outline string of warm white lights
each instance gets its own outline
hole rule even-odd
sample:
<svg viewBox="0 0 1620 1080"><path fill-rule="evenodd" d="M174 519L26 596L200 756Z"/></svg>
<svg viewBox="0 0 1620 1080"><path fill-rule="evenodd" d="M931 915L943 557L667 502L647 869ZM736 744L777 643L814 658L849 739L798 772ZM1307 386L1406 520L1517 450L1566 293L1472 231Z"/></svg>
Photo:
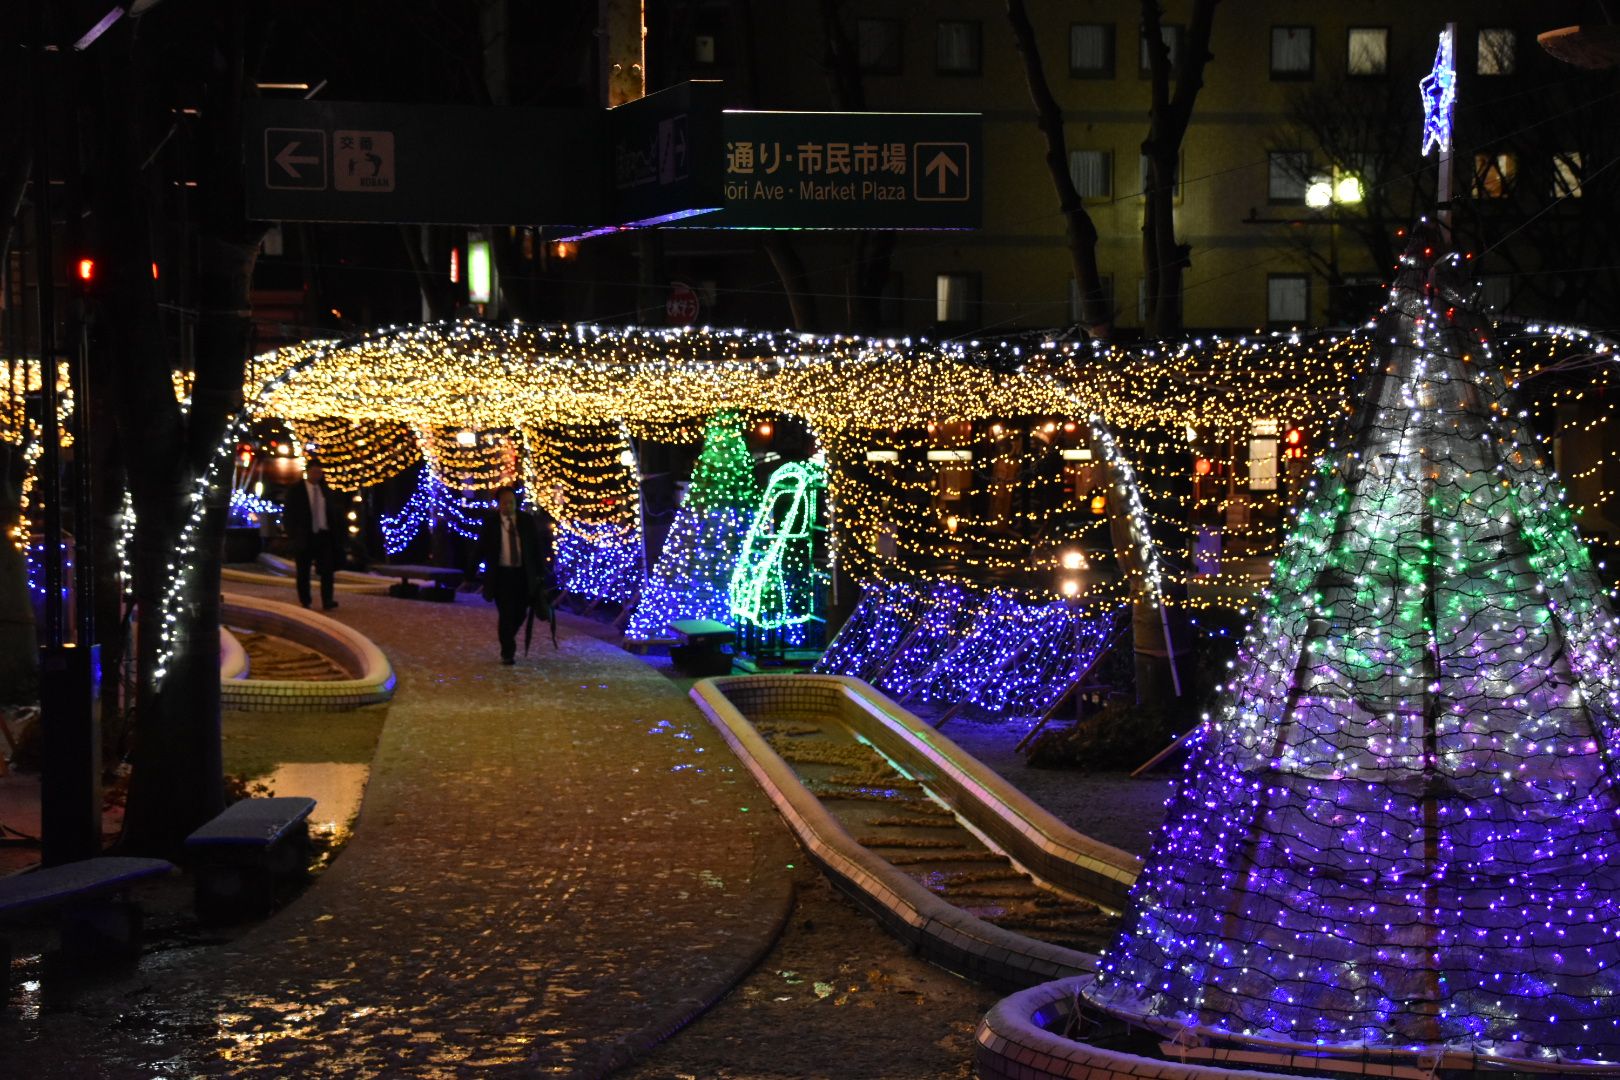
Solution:
<svg viewBox="0 0 1620 1080"><path fill-rule="evenodd" d="M364 486L378 484L406 470L421 460L421 449L409 425L396 421L320 417L288 422L297 442L321 464L327 484L335 490L353 492Z"/></svg>
<svg viewBox="0 0 1620 1080"><path fill-rule="evenodd" d="M832 499L845 519L861 510L834 442L989 418L1101 416L1124 440L1191 427L1205 438L1244 433L1257 416L1312 422L1341 403L1351 368L1371 347L1367 335L1259 334L1135 348L1091 342L962 342L940 345L914 339L877 339L683 328L659 330L459 322L373 332L351 342L290 348L256 359L253 370L273 377L247 395L252 414L296 421L337 417L478 432L510 429L526 423L559 425L622 421L633 433L678 430L699 416L727 409L801 415L829 448ZM1574 350L1607 355L1609 344L1576 333L1526 326L1510 337L1503 363L1523 369L1548 365ZM1174 500L1172 478L1142 464L1152 456L1132 449L1147 507ZM183 573L173 568L165 613L178 605ZM904 570L896 560L872 557L873 576Z"/></svg>

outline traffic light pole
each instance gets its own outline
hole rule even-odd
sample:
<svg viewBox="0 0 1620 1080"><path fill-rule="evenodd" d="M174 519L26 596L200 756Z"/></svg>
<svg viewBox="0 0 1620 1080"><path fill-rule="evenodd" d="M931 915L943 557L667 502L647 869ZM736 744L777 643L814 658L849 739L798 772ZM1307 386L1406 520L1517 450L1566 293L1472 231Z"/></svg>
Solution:
<svg viewBox="0 0 1620 1080"><path fill-rule="evenodd" d="M48 105L57 72L47 68L59 54L47 54L46 0L30 3L29 83L32 95L34 170L31 185L35 214L42 449L38 490L44 505L43 532L44 621L40 660L40 692L43 763L41 781L42 862L50 866L98 855L101 847L99 736L91 700L92 636L82 634L76 643L66 643L63 608L61 434L58 415L55 286L49 157L50 141ZM83 535L89 523L81 515L74 531L80 552L76 575L81 582L89 568L83 560L89 549ZM76 489L84 487L83 458L75 454ZM87 617L85 594L78 594L81 625ZM86 398L78 397L76 415L84 416ZM81 396L87 391L81 375L75 388ZM84 434L82 418L75 426Z"/></svg>

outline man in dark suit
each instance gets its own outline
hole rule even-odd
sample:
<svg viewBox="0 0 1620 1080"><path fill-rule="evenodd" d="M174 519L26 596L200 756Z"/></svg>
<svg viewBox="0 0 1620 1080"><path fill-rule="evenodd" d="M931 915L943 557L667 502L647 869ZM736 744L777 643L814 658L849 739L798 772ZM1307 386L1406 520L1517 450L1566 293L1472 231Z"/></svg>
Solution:
<svg viewBox="0 0 1620 1080"><path fill-rule="evenodd" d="M515 663L516 633L531 607L542 617L547 615L552 572L552 534L546 523L519 509L514 491L504 487L497 494L497 510L484 519L475 558L484 567L483 596L497 605L498 617L497 626L502 665Z"/></svg>
<svg viewBox="0 0 1620 1080"><path fill-rule="evenodd" d="M290 541L296 564L296 584L299 601L306 608L311 606L310 576L312 562L320 575L322 608L328 610L338 607L334 594L334 577L342 552L343 529L347 522L343 500L325 485L323 468L317 462L310 460L306 463L305 479L287 491L283 514L283 524Z"/></svg>

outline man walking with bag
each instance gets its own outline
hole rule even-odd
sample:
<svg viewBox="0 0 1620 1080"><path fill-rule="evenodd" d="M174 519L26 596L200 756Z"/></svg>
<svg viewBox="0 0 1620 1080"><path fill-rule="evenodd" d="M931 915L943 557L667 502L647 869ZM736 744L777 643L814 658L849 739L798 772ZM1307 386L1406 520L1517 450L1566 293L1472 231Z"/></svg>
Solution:
<svg viewBox="0 0 1620 1080"><path fill-rule="evenodd" d="M551 582L552 538L550 530L533 515L519 510L515 493L510 487L497 492L497 511L484 520L477 550L477 559L484 567L483 596L497 605L497 628L502 664L512 665L515 661L517 631L531 608L541 615L547 614Z"/></svg>

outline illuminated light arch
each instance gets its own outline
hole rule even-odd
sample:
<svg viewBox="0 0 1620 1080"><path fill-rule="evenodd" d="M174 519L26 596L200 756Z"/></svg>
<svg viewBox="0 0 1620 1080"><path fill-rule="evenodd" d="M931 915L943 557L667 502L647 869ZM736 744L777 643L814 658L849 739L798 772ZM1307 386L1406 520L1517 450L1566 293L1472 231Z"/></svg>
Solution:
<svg viewBox="0 0 1620 1080"><path fill-rule="evenodd" d="M1070 341L953 342L690 328L650 329L449 322L374 331L346 341L309 343L255 358L241 413L228 425L214 464L197 483L160 609L159 677L167 670L206 493L224 480L234 447L254 417L276 416L294 423L325 418L514 430L526 424L622 423L629 433L654 433L724 409L799 414L830 449L877 433L992 417L1101 415L1116 430L1201 428L1232 429L1261 414L1325 423L1371 348L1369 334L1267 333L1142 346ZM1575 349L1609 360L1612 344L1577 330L1537 327L1524 330L1524 340L1540 343L1546 360ZM1532 371L1546 361L1526 352L1517 367ZM833 496L842 507L835 460Z"/></svg>

